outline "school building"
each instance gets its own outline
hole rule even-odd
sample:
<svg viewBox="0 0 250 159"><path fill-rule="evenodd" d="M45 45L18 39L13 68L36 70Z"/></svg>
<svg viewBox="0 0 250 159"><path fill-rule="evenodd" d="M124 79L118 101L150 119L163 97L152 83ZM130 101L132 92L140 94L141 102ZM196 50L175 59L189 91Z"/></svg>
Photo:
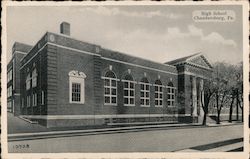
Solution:
<svg viewBox="0 0 250 159"><path fill-rule="evenodd" d="M201 102L204 97L203 89L204 81L211 77L212 67L206 57L200 53L185 57L172 61L164 63L160 63L129 55L116 51L110 50L100 46L77 40L70 36L70 24L64 21L60 26L60 34L47 32L42 37L34 46L16 42L13 46L12 51L12 58L7 67L8 71L8 111L21 116L30 120L38 121L38 123L47 127L81 126L102 125L116 123L151 122L185 122L189 123L196 122L201 122L203 113L201 106Z"/></svg>

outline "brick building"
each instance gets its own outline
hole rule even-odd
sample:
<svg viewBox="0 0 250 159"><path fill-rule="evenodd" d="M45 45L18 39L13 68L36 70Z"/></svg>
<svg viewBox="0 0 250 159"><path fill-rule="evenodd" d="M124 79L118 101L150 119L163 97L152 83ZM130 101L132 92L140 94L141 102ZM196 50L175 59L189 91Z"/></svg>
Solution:
<svg viewBox="0 0 250 159"><path fill-rule="evenodd" d="M16 115L20 115L31 120L37 120L40 124L50 127L94 125L101 125L111 123L136 122L200 122L203 112L201 108L201 98L204 98L202 91L204 81L210 77L212 72L212 67L203 54L197 54L165 63L159 63L147 60L104 48L98 45L83 42L70 37L70 25L64 21L60 27L61 34L46 32L44 36L32 47L28 45L19 43L15 43L13 47L13 57L8 66L8 89L13 90L8 97L8 101L12 101L12 105L8 106L9 110Z"/></svg>

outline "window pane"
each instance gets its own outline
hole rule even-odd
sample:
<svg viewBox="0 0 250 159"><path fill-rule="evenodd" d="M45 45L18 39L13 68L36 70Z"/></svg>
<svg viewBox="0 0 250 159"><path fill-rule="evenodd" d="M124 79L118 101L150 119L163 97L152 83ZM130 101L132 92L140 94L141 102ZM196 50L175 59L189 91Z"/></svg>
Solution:
<svg viewBox="0 0 250 159"><path fill-rule="evenodd" d="M146 92L146 97L149 97L149 92Z"/></svg>
<svg viewBox="0 0 250 159"><path fill-rule="evenodd" d="M130 104L134 104L134 98L130 98Z"/></svg>
<svg viewBox="0 0 250 159"><path fill-rule="evenodd" d="M170 95L168 93L167 98L170 99Z"/></svg>
<svg viewBox="0 0 250 159"><path fill-rule="evenodd" d="M105 79L104 82L105 87L106 86L110 86L110 80L109 79Z"/></svg>
<svg viewBox="0 0 250 159"><path fill-rule="evenodd" d="M105 97L105 103L110 103L110 97Z"/></svg>
<svg viewBox="0 0 250 159"><path fill-rule="evenodd" d="M80 100L81 89L80 88L81 84L79 83L72 83L72 101L75 101L79 102Z"/></svg>
<svg viewBox="0 0 250 159"><path fill-rule="evenodd" d="M146 105L149 105L149 99L146 99Z"/></svg>
<svg viewBox="0 0 250 159"><path fill-rule="evenodd" d="M134 87L134 83L130 83L130 88L133 89Z"/></svg>
<svg viewBox="0 0 250 159"><path fill-rule="evenodd" d="M124 104L128 104L128 98L124 98Z"/></svg>
<svg viewBox="0 0 250 159"><path fill-rule="evenodd" d="M155 105L158 105L158 100L155 100Z"/></svg>
<svg viewBox="0 0 250 159"><path fill-rule="evenodd" d="M162 92L162 87L158 87L160 88L160 92Z"/></svg>
<svg viewBox="0 0 250 159"><path fill-rule="evenodd" d="M158 86L155 86L155 91L158 91Z"/></svg>
<svg viewBox="0 0 250 159"><path fill-rule="evenodd" d="M161 93L160 96L161 100L163 97L163 95Z"/></svg>
<svg viewBox="0 0 250 159"><path fill-rule="evenodd" d="M128 96L128 90L124 90L124 96Z"/></svg>
<svg viewBox="0 0 250 159"><path fill-rule="evenodd" d="M146 90L149 90L149 85L146 85Z"/></svg>
<svg viewBox="0 0 250 159"><path fill-rule="evenodd" d="M158 98L158 93L155 93L155 98Z"/></svg>
<svg viewBox="0 0 250 159"><path fill-rule="evenodd" d="M114 80L111 81L113 87L116 87L116 81Z"/></svg>
<svg viewBox="0 0 250 159"><path fill-rule="evenodd" d="M112 95L116 95L116 89L112 89Z"/></svg>
<svg viewBox="0 0 250 159"><path fill-rule="evenodd" d="M144 90L144 85L143 84L139 85L141 86L141 90Z"/></svg>
<svg viewBox="0 0 250 159"><path fill-rule="evenodd" d="M161 103L158 105L162 105L162 100L158 101Z"/></svg>
<svg viewBox="0 0 250 159"><path fill-rule="evenodd" d="M144 92L141 92L141 97L144 97Z"/></svg>
<svg viewBox="0 0 250 159"><path fill-rule="evenodd" d="M170 105L170 101L166 102L169 104L167 105Z"/></svg>
<svg viewBox="0 0 250 159"><path fill-rule="evenodd" d="M124 82L124 87L127 88L128 88L128 82Z"/></svg>
<svg viewBox="0 0 250 159"><path fill-rule="evenodd" d="M130 96L134 97L132 96L134 96L134 91L132 90L130 90Z"/></svg>
<svg viewBox="0 0 250 159"><path fill-rule="evenodd" d="M174 99L174 95L172 95L172 99Z"/></svg>
<svg viewBox="0 0 250 159"><path fill-rule="evenodd" d="M105 94L108 95L110 94L110 88L105 88Z"/></svg>
<svg viewBox="0 0 250 159"><path fill-rule="evenodd" d="M141 99L140 102L141 105L144 105L144 99Z"/></svg>
<svg viewBox="0 0 250 159"><path fill-rule="evenodd" d="M112 103L115 104L116 102L116 97L112 97Z"/></svg>

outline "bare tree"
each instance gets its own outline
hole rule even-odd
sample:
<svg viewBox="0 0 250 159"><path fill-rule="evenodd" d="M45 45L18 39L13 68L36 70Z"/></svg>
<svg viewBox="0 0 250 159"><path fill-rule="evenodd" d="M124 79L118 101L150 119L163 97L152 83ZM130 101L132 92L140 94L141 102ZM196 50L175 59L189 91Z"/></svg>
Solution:
<svg viewBox="0 0 250 159"><path fill-rule="evenodd" d="M202 95L202 91L205 91L204 92L204 100L203 102L203 98L201 98L201 105L203 109L204 113L202 125L206 125L206 121L208 113L209 105L210 102L213 95L215 91L214 86L213 88L213 83L210 79L210 81L206 81L204 82L204 86L203 90L199 93L201 93L201 97Z"/></svg>

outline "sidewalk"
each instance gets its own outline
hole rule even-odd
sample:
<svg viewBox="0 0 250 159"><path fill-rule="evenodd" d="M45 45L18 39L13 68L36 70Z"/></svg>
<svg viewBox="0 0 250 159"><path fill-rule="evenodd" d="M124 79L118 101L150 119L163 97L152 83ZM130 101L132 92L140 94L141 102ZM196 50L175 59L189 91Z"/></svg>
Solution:
<svg viewBox="0 0 250 159"><path fill-rule="evenodd" d="M176 124L170 124L150 125L145 125L131 126L117 127L101 128L95 129L75 130L70 130L54 131L34 132L26 133L22 133L8 134L8 139L9 141L30 140L36 139L51 138L65 137L74 136L78 136L93 135L102 134L121 133L130 132L147 131L158 130L165 129L163 130L170 129L180 129L195 128L199 127L200 128L204 127L205 128L210 127L229 126L241 124L243 123L238 123L234 122L236 123L223 123L219 125L217 124L212 124L205 126L202 125L197 123L189 124L180 123Z"/></svg>

